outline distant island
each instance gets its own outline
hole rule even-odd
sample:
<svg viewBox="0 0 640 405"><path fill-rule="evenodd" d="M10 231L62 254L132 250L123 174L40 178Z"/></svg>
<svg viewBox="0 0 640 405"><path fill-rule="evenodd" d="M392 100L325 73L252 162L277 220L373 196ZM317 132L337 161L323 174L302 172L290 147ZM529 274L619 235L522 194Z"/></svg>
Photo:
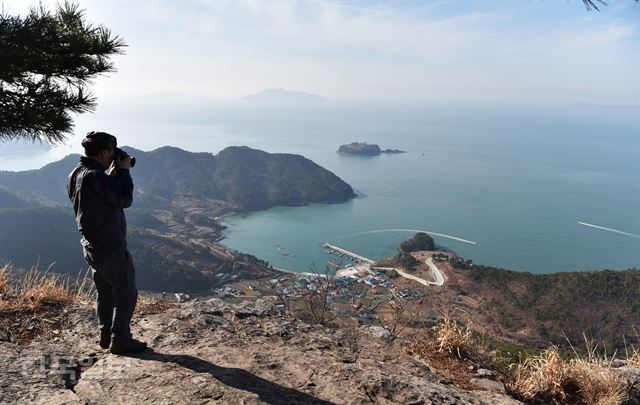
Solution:
<svg viewBox="0 0 640 405"><path fill-rule="evenodd" d="M364 142L353 142L349 144L341 145L338 150L338 153L351 155L355 155L376 156L382 153L387 153L391 154L396 153L405 153L407 152L396 149L389 149L381 150L378 144L368 144Z"/></svg>
<svg viewBox="0 0 640 405"><path fill-rule="evenodd" d="M289 91L282 88L276 89L267 89L260 92L243 97L239 100L243 102L266 104L309 103L316 103L325 101L321 96L300 91Z"/></svg>

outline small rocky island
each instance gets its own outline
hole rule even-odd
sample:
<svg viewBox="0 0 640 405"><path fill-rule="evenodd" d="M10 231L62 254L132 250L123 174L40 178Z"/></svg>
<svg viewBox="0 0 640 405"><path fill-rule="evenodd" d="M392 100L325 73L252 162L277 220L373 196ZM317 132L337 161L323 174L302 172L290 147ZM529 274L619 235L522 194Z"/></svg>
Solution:
<svg viewBox="0 0 640 405"><path fill-rule="evenodd" d="M355 155L376 156L382 153L405 153L407 152L396 149L389 149L381 150L378 144L370 144L363 142L351 142L353 143L342 145L339 148L338 153L351 155Z"/></svg>

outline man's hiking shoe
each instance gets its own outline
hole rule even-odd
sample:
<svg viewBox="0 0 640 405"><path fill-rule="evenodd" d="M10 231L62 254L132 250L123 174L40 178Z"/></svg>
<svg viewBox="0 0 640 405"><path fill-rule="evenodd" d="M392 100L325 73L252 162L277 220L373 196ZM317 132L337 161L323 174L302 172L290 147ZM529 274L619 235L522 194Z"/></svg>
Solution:
<svg viewBox="0 0 640 405"><path fill-rule="evenodd" d="M112 354L116 354L137 353L145 351L147 347L147 344L132 338L127 340L113 340L110 350Z"/></svg>
<svg viewBox="0 0 640 405"><path fill-rule="evenodd" d="M109 349L109 348L111 344L111 334L109 333L110 334L106 335L101 334L99 342L100 347L104 349Z"/></svg>

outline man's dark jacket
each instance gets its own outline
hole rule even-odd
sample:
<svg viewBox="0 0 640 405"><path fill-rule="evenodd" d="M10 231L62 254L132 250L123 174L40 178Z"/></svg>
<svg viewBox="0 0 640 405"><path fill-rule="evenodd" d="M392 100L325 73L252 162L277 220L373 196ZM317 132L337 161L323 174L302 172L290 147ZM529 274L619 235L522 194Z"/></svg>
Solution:
<svg viewBox="0 0 640 405"><path fill-rule="evenodd" d="M118 169L116 176L108 176L105 172L106 168L97 161L87 157L81 157L79 164L69 176L68 194L73 204L78 228L82 236L81 243L86 250L93 253L111 251L122 247L126 248L126 222L123 209L131 206L133 197L133 183L128 169Z"/></svg>

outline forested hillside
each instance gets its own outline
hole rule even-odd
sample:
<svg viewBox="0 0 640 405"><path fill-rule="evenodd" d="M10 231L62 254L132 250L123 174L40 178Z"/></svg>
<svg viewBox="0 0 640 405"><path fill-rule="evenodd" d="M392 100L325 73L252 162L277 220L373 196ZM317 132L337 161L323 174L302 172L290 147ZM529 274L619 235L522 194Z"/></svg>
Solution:
<svg viewBox="0 0 640 405"><path fill-rule="evenodd" d="M241 264L234 267L233 255L215 243L220 239L223 227L217 221L218 216L229 211L240 212L265 209L278 205L295 205L340 202L355 197L352 188L332 173L300 155L271 154L246 147L229 147L216 156L209 153L193 153L172 147L164 147L148 152L124 147L138 162L131 172L134 180L134 205L125 211L129 227L129 246L136 264L138 285L144 289L190 291L204 291L217 280L213 275L256 265L256 260L240 260ZM11 262L16 266L29 268L37 263L43 269L54 263L52 270L76 275L85 266L72 208L66 190L68 175L77 164L80 155L70 155L59 161L49 164L40 169L21 172L0 171L0 259Z"/></svg>
<svg viewBox="0 0 640 405"><path fill-rule="evenodd" d="M211 198L226 201L241 210L258 210L280 205L299 205L311 203L327 203L342 202L354 197L353 189L334 174L300 155L284 154L271 154L246 147L228 147L215 156L209 153L194 153L171 147L163 147L150 152L145 152L131 148L123 148L138 160L132 172L135 186L136 200L142 206L159 206L177 195L187 195L199 198ZM40 169L21 172L0 171L0 192L8 192L45 199L52 203L67 204L66 187L68 175L78 162L79 155L70 155L59 161L49 164ZM0 195L0 202L6 199Z"/></svg>
<svg viewBox="0 0 640 405"><path fill-rule="evenodd" d="M568 272L548 274L534 274L476 265L471 265L468 271L469 278L474 284L471 288L478 294L490 300L490 310L496 314L495 319L504 327L514 330L525 327L533 327L532 336L536 335L545 340L561 344L567 343L564 334L574 343L581 343L584 335L588 337L603 341L610 347L624 348L624 341L634 341L638 338L632 328L640 324L640 270L632 269L621 271L608 270L584 272Z"/></svg>

